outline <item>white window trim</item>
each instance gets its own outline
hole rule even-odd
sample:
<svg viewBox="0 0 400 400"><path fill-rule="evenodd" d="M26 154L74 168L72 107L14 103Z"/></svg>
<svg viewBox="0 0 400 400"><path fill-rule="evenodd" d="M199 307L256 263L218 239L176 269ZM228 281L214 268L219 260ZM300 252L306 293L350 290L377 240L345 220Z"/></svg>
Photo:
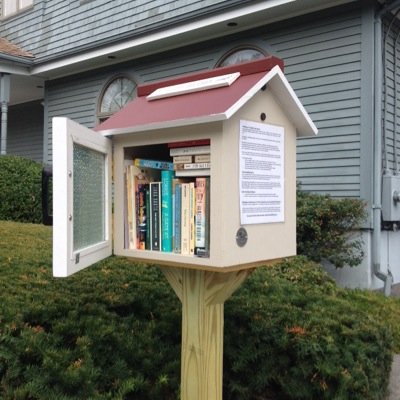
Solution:
<svg viewBox="0 0 400 400"><path fill-rule="evenodd" d="M34 1L35 0L30 0L30 3L27 5L21 6L21 1L23 0L2 0L1 3L1 14L2 18L8 18L16 15L29 9L33 7ZM16 4L16 11L11 12L7 13L5 11L6 8L5 3L8 2L12 2Z"/></svg>

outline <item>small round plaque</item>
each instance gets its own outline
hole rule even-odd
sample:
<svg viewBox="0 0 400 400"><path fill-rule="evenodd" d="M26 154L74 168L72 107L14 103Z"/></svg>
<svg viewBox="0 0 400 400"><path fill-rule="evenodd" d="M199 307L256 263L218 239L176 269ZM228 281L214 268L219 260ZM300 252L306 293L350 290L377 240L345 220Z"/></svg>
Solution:
<svg viewBox="0 0 400 400"><path fill-rule="evenodd" d="M239 228L236 234L236 242L239 247L244 247L246 244L248 239L248 235L246 229L242 227L240 228Z"/></svg>

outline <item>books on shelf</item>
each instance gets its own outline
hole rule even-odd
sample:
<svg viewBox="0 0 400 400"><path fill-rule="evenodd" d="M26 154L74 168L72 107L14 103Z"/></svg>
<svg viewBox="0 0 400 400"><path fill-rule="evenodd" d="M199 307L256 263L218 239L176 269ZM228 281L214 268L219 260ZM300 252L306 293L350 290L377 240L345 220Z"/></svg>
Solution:
<svg viewBox="0 0 400 400"><path fill-rule="evenodd" d="M158 180L159 171L145 168L140 168L132 164L128 164L125 169L126 193L126 227L127 237L125 241L128 248L132 249L136 248L141 249L147 248L145 244L146 240L143 236L143 234L147 229L147 218L146 193L149 183L152 181Z"/></svg>
<svg viewBox="0 0 400 400"><path fill-rule="evenodd" d="M168 144L167 151L171 152L177 149L185 151L190 147L202 148L201 153L171 155L172 163L168 160L153 160L145 158L136 158L125 167L125 247L129 249L146 250L167 252L189 256L209 257L210 185L210 154L204 152L204 146L209 148L210 140L192 141L189 147L187 141Z"/></svg>

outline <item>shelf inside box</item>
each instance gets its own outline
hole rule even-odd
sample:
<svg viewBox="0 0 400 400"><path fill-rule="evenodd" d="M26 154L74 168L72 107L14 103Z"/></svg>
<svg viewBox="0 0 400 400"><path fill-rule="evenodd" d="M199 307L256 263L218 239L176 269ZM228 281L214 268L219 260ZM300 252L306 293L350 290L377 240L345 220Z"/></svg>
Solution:
<svg viewBox="0 0 400 400"><path fill-rule="evenodd" d="M152 145L124 147L124 250L133 251L139 255L147 252L167 254L203 259L209 259L210 245L210 152L209 139L206 145L202 144L193 145L192 140L188 146L176 146L167 143Z"/></svg>

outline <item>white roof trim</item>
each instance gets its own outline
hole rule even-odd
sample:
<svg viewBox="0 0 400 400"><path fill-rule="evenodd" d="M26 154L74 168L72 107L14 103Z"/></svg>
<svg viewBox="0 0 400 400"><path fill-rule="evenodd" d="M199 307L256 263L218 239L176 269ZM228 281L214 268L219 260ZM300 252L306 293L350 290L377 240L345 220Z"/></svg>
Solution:
<svg viewBox="0 0 400 400"><path fill-rule="evenodd" d="M154 100L177 96L185 94L192 93L229 86L237 80L240 76L240 72L236 72L229 74L216 76L214 77L183 83L165 87L159 88L154 91L145 98L148 100Z"/></svg>
<svg viewBox="0 0 400 400"><path fill-rule="evenodd" d="M111 54L115 54L119 52L144 46L148 47L151 44L162 41L169 38L176 38L189 32L194 32L204 28L216 26L219 24L247 16L254 15L258 13L272 8L290 3L294 3L298 0L266 0L253 4L246 5L237 9L214 15L181 25L153 33L112 45L64 58L60 60L47 62L41 65L33 66L30 74L37 75L49 73L53 71L85 62L89 60L107 56ZM121 60L116 61L121 62Z"/></svg>
<svg viewBox="0 0 400 400"><path fill-rule="evenodd" d="M318 133L318 129L313 122L288 81L279 66L275 66L241 98L227 110L227 116L229 118L254 96L264 85L268 84L268 88L271 90L287 116L296 127L297 135L301 137L304 136L316 135Z"/></svg>

